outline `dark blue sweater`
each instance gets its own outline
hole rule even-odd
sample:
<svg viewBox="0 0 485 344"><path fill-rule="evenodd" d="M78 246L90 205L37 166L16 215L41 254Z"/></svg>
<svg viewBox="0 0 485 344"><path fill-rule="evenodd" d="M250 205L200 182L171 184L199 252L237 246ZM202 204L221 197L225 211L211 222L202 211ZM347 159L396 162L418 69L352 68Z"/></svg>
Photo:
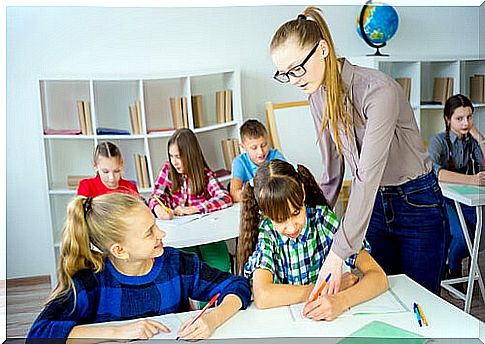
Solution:
<svg viewBox="0 0 485 344"><path fill-rule="evenodd" d="M250 289L248 280L240 276L235 276L210 267L198 259L196 255L183 252L173 248L167 247L162 256L156 258L152 270L144 276L126 276L117 271L108 259L105 260L105 268L99 273L95 273L91 270L79 271L73 278L76 290L76 296L75 300L72 290L63 297L55 299L46 306L34 322L28 334L28 338L67 338L73 327L82 324L132 319L188 311L188 298L207 302L216 293L220 292L219 303L227 294L235 294L242 300L242 309L246 308L250 299Z"/></svg>

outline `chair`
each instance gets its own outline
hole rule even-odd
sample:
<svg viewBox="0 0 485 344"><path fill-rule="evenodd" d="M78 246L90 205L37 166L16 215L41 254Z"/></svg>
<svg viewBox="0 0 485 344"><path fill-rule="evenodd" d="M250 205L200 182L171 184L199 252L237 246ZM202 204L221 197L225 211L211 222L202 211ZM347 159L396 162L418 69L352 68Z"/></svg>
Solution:
<svg viewBox="0 0 485 344"><path fill-rule="evenodd" d="M266 117L269 136L271 145L282 153L288 161L300 163L306 166L318 180L323 172L320 154L318 147L318 138L314 126L313 120L310 113L308 101L294 101L296 102L279 103L275 104L271 102L266 102ZM351 182L350 180L344 180L342 186L336 206L337 215L343 215L347 206Z"/></svg>

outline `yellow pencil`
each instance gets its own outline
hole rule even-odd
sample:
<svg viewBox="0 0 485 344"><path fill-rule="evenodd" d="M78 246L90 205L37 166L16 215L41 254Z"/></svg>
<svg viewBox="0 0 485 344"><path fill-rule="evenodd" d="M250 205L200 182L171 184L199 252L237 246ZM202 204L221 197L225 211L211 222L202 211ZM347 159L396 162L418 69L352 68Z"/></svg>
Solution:
<svg viewBox="0 0 485 344"><path fill-rule="evenodd" d="M418 303L417 305L418 311L422 319L424 324L427 326L428 326L428 323L426 317L425 317L421 307Z"/></svg>
<svg viewBox="0 0 485 344"><path fill-rule="evenodd" d="M155 195L153 195L153 197L167 213L171 216L173 216L173 211L169 208Z"/></svg>

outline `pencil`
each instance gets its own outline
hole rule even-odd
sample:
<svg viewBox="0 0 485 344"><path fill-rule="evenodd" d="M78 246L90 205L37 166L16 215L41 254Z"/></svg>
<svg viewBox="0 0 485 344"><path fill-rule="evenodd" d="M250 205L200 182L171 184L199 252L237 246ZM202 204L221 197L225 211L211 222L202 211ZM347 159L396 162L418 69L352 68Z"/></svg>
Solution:
<svg viewBox="0 0 485 344"><path fill-rule="evenodd" d="M166 212L171 216L173 216L173 211L164 204L158 197L159 196L153 195L153 197L159 204L164 210Z"/></svg>
<svg viewBox="0 0 485 344"><path fill-rule="evenodd" d="M428 323L426 318L422 310L422 308L419 304L415 304L417 305L417 308L423 323L424 323L425 326L428 326Z"/></svg>
<svg viewBox="0 0 485 344"><path fill-rule="evenodd" d="M216 293L212 298L206 305L198 315L191 321L187 327L189 327L197 321L207 310L209 308L214 304L220 295L220 293ZM176 340L178 340L180 337L177 336Z"/></svg>
<svg viewBox="0 0 485 344"><path fill-rule="evenodd" d="M317 291L317 292L309 302L312 302L316 300L320 295L326 285L330 279L331 275L331 273L329 273L326 278L324 282L321 285Z"/></svg>

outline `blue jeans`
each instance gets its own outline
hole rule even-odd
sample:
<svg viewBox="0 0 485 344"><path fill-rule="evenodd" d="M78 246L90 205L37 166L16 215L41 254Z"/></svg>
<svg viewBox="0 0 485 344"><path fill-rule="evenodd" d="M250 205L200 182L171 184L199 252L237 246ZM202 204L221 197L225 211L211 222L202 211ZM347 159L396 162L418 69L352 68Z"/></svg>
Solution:
<svg viewBox="0 0 485 344"><path fill-rule="evenodd" d="M461 274L462 267L461 263L464 258L469 256L469 252L465 240L464 236L458 216L454 201L447 198L445 198L445 205L449 220L451 239L448 255L448 264L451 271L460 272ZM472 242L473 241L476 223L476 208L460 204L469 232Z"/></svg>
<svg viewBox="0 0 485 344"><path fill-rule="evenodd" d="M448 220L445 209L443 197L436 176L431 172L398 186L380 187L377 193L373 210L366 237L371 246L373 256L387 274L405 274L432 292L439 293L442 274L444 267L449 239Z"/></svg>

